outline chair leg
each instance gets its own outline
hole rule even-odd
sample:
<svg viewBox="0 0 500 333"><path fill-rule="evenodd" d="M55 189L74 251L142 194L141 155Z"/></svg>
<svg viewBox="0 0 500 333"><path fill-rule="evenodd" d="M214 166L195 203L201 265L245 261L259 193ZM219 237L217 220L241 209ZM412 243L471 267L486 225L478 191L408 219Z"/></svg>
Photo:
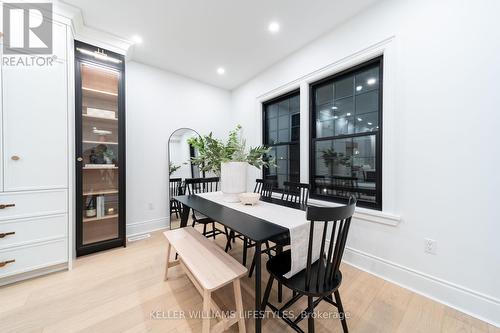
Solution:
<svg viewBox="0 0 500 333"><path fill-rule="evenodd" d="M231 243L231 238L234 233L235 232L231 231L230 230L229 235L226 227L224 227L227 239L225 250L225 252L229 252L227 251L232 248Z"/></svg>
<svg viewBox="0 0 500 333"><path fill-rule="evenodd" d="M313 298L314 297L310 296L308 298L308 313L309 311L308 320L308 333L314 333L314 313L313 315L314 309L314 303Z"/></svg>
<svg viewBox="0 0 500 333"><path fill-rule="evenodd" d="M232 250L232 246L231 241L232 239L234 244L235 240L235 232L232 230L228 230L225 226L225 231L228 238L229 244L229 249Z"/></svg>
<svg viewBox="0 0 500 333"><path fill-rule="evenodd" d="M178 206L177 202L174 202L173 205L174 210L176 218L177 220L179 217L178 212L179 208L178 210Z"/></svg>
<svg viewBox="0 0 500 333"><path fill-rule="evenodd" d="M334 293L335 299L338 309L343 330L344 333L348 333L347 320L346 322L345 314L340 296L339 292L337 289Z"/></svg>
<svg viewBox="0 0 500 333"><path fill-rule="evenodd" d="M166 266L165 270L164 281L167 281L168 277L169 260L170 257L171 247L170 243L168 243L166 259Z"/></svg>
<svg viewBox="0 0 500 333"><path fill-rule="evenodd" d="M210 291L206 290L204 291L203 300L203 311L202 316L203 320L202 325L202 333L209 333L210 329L210 318L211 314L210 307L211 299L211 295Z"/></svg>
<svg viewBox="0 0 500 333"><path fill-rule="evenodd" d="M212 222L212 225L213 239L217 238L216 237L216 231L215 222Z"/></svg>
<svg viewBox="0 0 500 333"><path fill-rule="evenodd" d="M246 266L247 257L247 253L248 247L247 248L248 243L248 239L245 237L244 236L243 253L243 257L242 262L243 260L243 265Z"/></svg>
<svg viewBox="0 0 500 333"><path fill-rule="evenodd" d="M207 224L205 222L203 225L203 234L205 237L207 233L207 229L206 231L207 228Z"/></svg>
<svg viewBox="0 0 500 333"><path fill-rule="evenodd" d="M251 266L249 272L249 277L251 278L253 274L253 272L255 268L255 253L251 264Z"/></svg>
<svg viewBox="0 0 500 333"><path fill-rule="evenodd" d="M264 311L268 303L269 297L272 287L274 279L275 278L271 275L270 275L265 291L262 304L263 306L264 307L260 310Z"/></svg>
<svg viewBox="0 0 500 333"><path fill-rule="evenodd" d="M238 316L238 321L239 333L244 333L246 332L245 325L245 320L243 311L243 307L241 289L240 281L241 280L237 279L233 281L233 286L234 290L235 298L236 311Z"/></svg>
<svg viewBox="0 0 500 333"><path fill-rule="evenodd" d="M282 299L283 287L281 282L278 282L278 302L281 303L282 301ZM278 254L282 252L283 248L282 246L278 246L276 250L276 254Z"/></svg>

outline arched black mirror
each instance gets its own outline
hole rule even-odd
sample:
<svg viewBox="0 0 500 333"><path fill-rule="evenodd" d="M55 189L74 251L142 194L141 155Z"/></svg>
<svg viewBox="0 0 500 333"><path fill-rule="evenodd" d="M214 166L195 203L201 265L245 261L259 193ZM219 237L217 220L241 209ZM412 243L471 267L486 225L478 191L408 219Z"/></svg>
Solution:
<svg viewBox="0 0 500 333"><path fill-rule="evenodd" d="M180 214L181 208L179 204L171 198L175 196L184 194L184 182L186 178L195 178L204 177L198 166L191 164L190 159L196 156L197 152L188 142L189 139L193 137L199 136L198 132L189 128L179 128L170 135L168 146L168 156L169 176L168 184L170 205L169 203L170 215L170 229L178 228L180 224Z"/></svg>

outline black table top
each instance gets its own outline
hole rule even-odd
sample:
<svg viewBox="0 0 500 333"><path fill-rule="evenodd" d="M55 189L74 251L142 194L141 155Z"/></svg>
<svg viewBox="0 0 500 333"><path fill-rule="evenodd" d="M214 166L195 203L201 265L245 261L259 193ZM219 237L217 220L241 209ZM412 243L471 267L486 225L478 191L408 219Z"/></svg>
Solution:
<svg viewBox="0 0 500 333"><path fill-rule="evenodd" d="M276 198L262 197L261 196L260 201L262 201L279 205L287 207L301 210L305 211L307 209L307 205L304 205L297 202L289 202Z"/></svg>
<svg viewBox="0 0 500 333"><path fill-rule="evenodd" d="M196 195L174 196L175 200L208 217L243 235L254 241L263 242L272 238L288 234L289 230L284 227L251 215L242 212L219 204ZM297 203L285 203L279 199L269 198L263 198L262 201L278 204L293 208L305 210L306 207Z"/></svg>

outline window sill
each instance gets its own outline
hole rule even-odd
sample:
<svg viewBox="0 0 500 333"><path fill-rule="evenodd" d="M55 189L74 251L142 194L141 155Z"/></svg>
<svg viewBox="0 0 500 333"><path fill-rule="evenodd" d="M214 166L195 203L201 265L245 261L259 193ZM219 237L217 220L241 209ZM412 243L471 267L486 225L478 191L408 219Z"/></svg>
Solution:
<svg viewBox="0 0 500 333"><path fill-rule="evenodd" d="M355 213L353 217L358 220L361 220L376 223L392 226L396 226L400 224L401 218L400 216L389 213L371 209L361 207L357 207ZM331 207L342 206L336 203L320 200L314 199L309 199L308 202L315 205L322 206Z"/></svg>
<svg viewBox="0 0 500 333"><path fill-rule="evenodd" d="M398 226L401 221L401 217L397 215L367 208L360 207L356 207L355 213L353 217L358 220L361 220L395 227ZM319 206L326 207L335 207L342 206L342 204L321 200L308 198L308 203ZM273 193L273 197L280 199L282 194Z"/></svg>

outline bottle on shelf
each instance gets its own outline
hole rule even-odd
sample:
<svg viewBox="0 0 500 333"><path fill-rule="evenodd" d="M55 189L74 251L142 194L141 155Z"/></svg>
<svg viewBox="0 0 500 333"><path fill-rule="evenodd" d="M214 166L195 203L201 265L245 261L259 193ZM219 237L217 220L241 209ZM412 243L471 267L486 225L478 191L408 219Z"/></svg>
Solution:
<svg viewBox="0 0 500 333"><path fill-rule="evenodd" d="M90 197L86 206L85 215L86 218L89 218L96 217L97 213L96 206L96 202L95 197Z"/></svg>

